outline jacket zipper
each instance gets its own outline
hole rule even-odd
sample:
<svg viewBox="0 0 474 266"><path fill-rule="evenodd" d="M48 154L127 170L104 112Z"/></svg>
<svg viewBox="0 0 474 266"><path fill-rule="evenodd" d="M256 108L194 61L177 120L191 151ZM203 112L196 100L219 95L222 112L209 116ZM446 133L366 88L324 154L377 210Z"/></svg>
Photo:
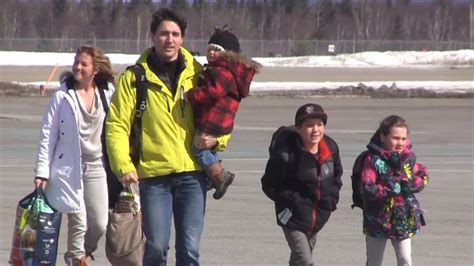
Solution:
<svg viewBox="0 0 474 266"><path fill-rule="evenodd" d="M184 97L184 88L182 85L180 88L180 104L182 115L183 119L184 118L184 114L185 106L186 103Z"/></svg>
<svg viewBox="0 0 474 266"><path fill-rule="evenodd" d="M320 174L319 172L316 178L317 178L317 186L315 190L316 194L316 201L312 206L312 218L310 227L308 231L308 234L311 234L313 231L315 227L317 220L317 202L319 202L321 197L320 193L321 179Z"/></svg>
<svg viewBox="0 0 474 266"><path fill-rule="evenodd" d="M317 205L316 203L313 203L312 210L312 221L309 229L307 234L310 235L313 231L316 224L317 216L317 211L316 213Z"/></svg>
<svg viewBox="0 0 474 266"><path fill-rule="evenodd" d="M182 149L178 149L181 151L179 157L181 158L182 164L182 170L185 171L186 167L186 162L185 157L183 153L183 149L186 151L185 142L185 137L183 131L183 129L179 127L177 127L177 131L179 132L180 139L182 140L181 142L183 146L183 147ZM179 88L179 94L180 92L179 99L180 107L181 111L181 115L184 120L185 99L184 98L184 88L182 84Z"/></svg>

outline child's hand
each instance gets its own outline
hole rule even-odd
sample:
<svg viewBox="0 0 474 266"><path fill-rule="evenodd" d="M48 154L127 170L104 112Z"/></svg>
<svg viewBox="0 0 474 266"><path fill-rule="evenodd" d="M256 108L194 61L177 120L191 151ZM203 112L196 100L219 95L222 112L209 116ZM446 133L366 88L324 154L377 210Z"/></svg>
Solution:
<svg viewBox="0 0 474 266"><path fill-rule="evenodd" d="M217 144L217 139L215 136L201 132L197 134L196 133L194 140L194 142L197 148L204 149L213 149Z"/></svg>
<svg viewBox="0 0 474 266"><path fill-rule="evenodd" d="M420 163L416 163L414 167L414 171L412 172L414 172L416 176L420 176L420 177L424 176L428 176L428 171L426 167Z"/></svg>

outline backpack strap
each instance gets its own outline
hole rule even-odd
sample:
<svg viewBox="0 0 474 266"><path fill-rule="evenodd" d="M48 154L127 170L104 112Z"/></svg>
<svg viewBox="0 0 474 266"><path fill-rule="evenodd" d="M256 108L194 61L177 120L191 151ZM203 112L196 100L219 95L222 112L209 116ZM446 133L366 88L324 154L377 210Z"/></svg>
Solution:
<svg viewBox="0 0 474 266"><path fill-rule="evenodd" d="M138 164L140 157L141 140L142 126L142 115L146 108L147 104L147 91L149 84L146 78L144 68L140 64L136 64L127 68L133 71L135 76L136 99L135 114L135 118L133 122L129 141L130 143L130 154L133 164L136 165Z"/></svg>
<svg viewBox="0 0 474 266"><path fill-rule="evenodd" d="M365 160L365 159L369 153L369 150L365 150L357 156L353 166L351 178L352 191L353 191L352 195L353 203L351 204L351 208L354 209L354 207L358 207L362 209L363 207L363 201L362 196L359 190L359 184L361 177L363 169L363 164Z"/></svg>
<svg viewBox="0 0 474 266"><path fill-rule="evenodd" d="M96 81L96 84L98 88L99 93L103 108L105 113L107 113L108 109L108 104L106 96L104 90L108 90L108 84L106 80L102 81Z"/></svg>
<svg viewBox="0 0 474 266"><path fill-rule="evenodd" d="M139 119L141 119L142 114L145 109L146 109L147 101L146 96L147 94L148 82L146 78L145 73L143 66L139 64L135 64L135 65L129 67L126 69L131 69L134 73L135 77L136 97L135 117Z"/></svg>

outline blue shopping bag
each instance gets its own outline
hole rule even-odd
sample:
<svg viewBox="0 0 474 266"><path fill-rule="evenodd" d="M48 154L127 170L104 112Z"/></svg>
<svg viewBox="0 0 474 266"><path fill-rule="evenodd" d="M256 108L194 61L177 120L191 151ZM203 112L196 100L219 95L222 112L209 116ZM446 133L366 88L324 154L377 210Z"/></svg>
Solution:
<svg viewBox="0 0 474 266"><path fill-rule="evenodd" d="M61 214L52 208L48 203L42 187L38 187L35 191L25 197L18 203L10 257L10 264L17 266L56 265L56 261L58 245L59 232L61 221Z"/></svg>

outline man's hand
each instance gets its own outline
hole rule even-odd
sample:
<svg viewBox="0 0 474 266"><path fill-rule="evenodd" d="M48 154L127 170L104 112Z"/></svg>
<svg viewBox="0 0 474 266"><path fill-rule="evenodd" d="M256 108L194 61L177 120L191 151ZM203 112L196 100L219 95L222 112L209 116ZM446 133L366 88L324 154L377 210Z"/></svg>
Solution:
<svg viewBox="0 0 474 266"><path fill-rule="evenodd" d="M133 171L133 172L126 173L122 175L119 179L119 180L125 188L126 187L127 187L134 183L138 183L138 176L136 172L137 171Z"/></svg>

